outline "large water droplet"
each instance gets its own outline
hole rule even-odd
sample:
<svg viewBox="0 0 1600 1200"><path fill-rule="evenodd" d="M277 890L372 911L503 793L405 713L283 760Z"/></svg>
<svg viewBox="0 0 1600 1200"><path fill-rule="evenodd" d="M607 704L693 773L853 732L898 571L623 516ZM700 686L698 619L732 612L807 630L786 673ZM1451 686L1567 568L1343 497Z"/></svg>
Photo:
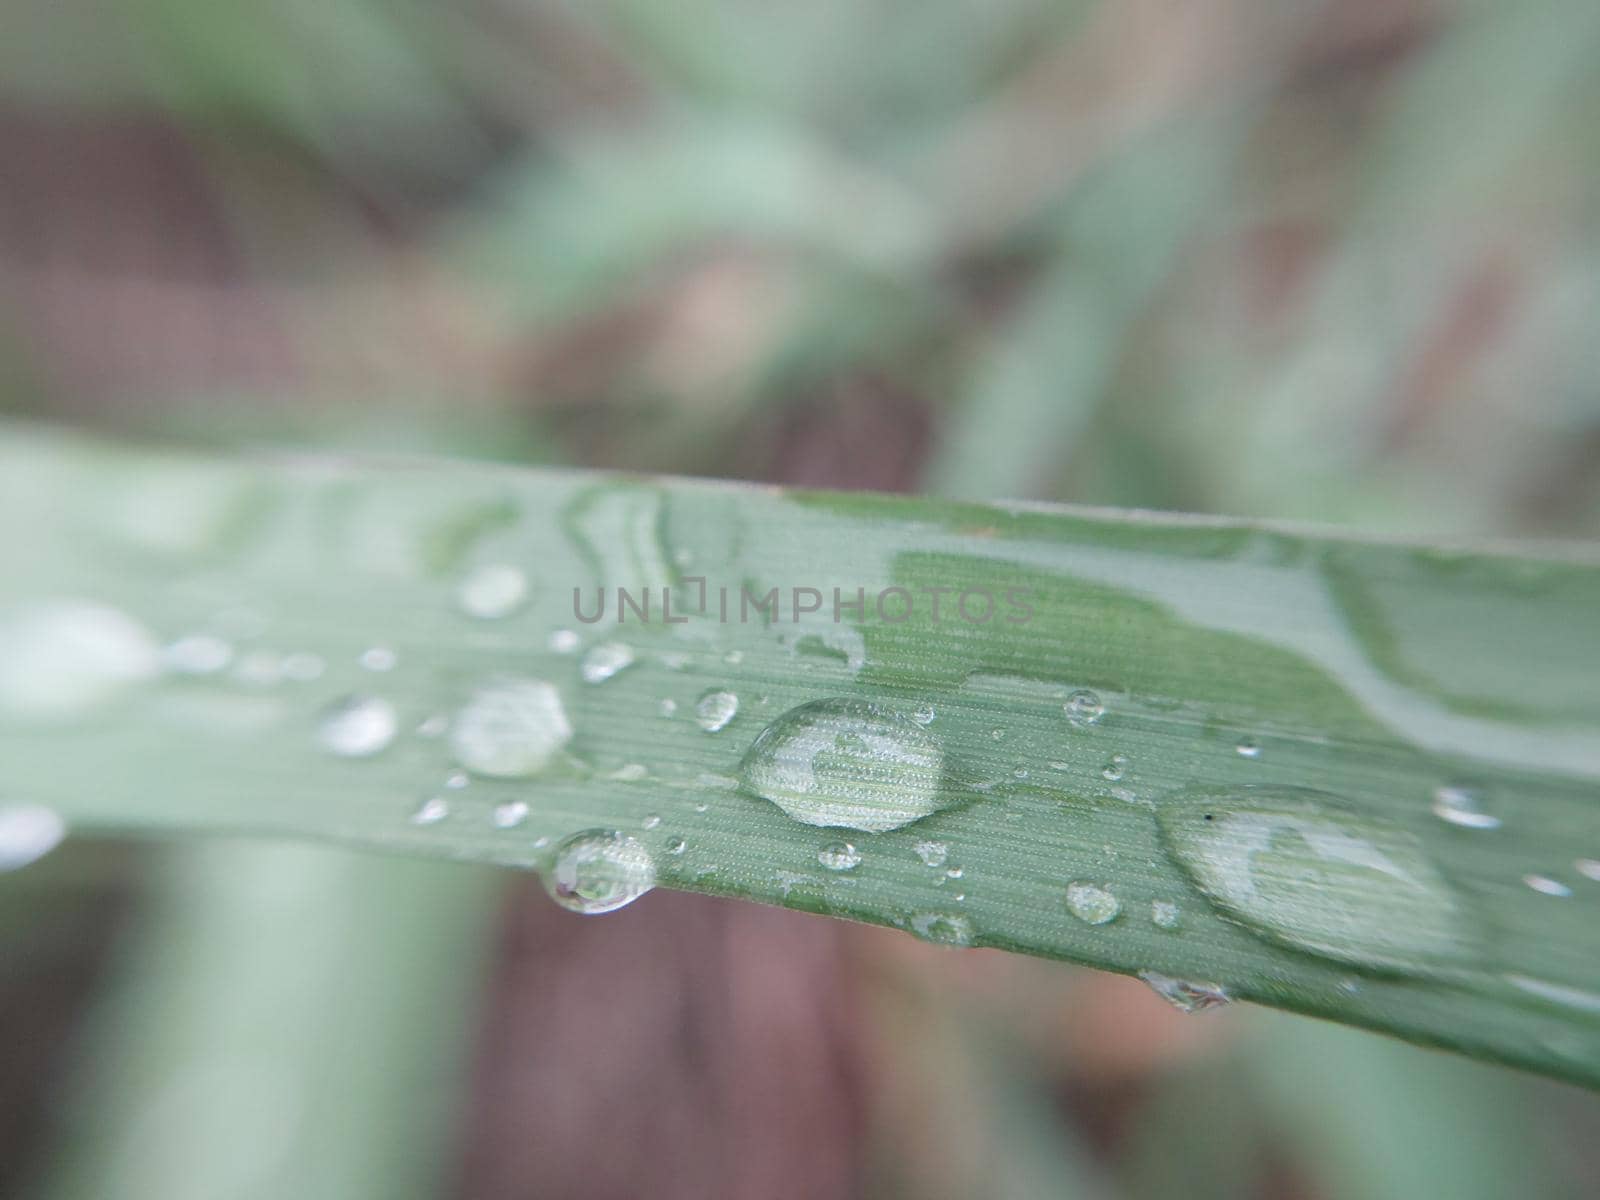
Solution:
<svg viewBox="0 0 1600 1200"><path fill-rule="evenodd" d="M740 701L735 693L720 689L713 689L703 694L695 704L696 724L705 732L718 732L727 726L737 714Z"/></svg>
<svg viewBox="0 0 1600 1200"><path fill-rule="evenodd" d="M107 701L127 686L155 677L161 669L161 649L143 625L116 609L86 601L63 600L24 610L0 622L0 715L47 720L77 716Z"/></svg>
<svg viewBox="0 0 1600 1200"><path fill-rule="evenodd" d="M463 612L472 617L485 620L499 619L512 614L527 600L528 582L522 570L508 564L492 563L476 567L462 580L457 593L458 602Z"/></svg>
<svg viewBox="0 0 1600 1200"><path fill-rule="evenodd" d="M623 642L607 642L593 647L584 654L580 664L580 673L583 680L591 684L598 684L607 681L634 663L635 657L633 650Z"/></svg>
<svg viewBox="0 0 1600 1200"><path fill-rule="evenodd" d="M1103 702L1094 691L1082 689L1072 693L1067 699L1063 707L1068 720L1075 726L1084 727L1094 725L1102 719L1105 710Z"/></svg>
<svg viewBox="0 0 1600 1200"><path fill-rule="evenodd" d="M1068 885L1066 897L1067 909L1080 920L1092 925L1103 925L1115 920L1121 912L1121 903L1109 890L1098 885L1082 881L1076 881Z"/></svg>
<svg viewBox="0 0 1600 1200"><path fill-rule="evenodd" d="M1160 996L1182 1012L1193 1014L1224 1006L1231 1002L1231 997L1223 986L1213 983L1192 981L1175 978L1155 971L1141 971L1138 976Z"/></svg>
<svg viewBox="0 0 1600 1200"><path fill-rule="evenodd" d="M1411 834L1386 821L1354 811L1336 797L1307 789L1284 787L1244 787L1235 789L1196 789L1167 798L1157 811L1165 846L1201 891L1224 912L1270 939L1333 959L1368 967L1416 973L1469 961L1476 956L1476 940L1461 901Z"/></svg>
<svg viewBox="0 0 1600 1200"><path fill-rule="evenodd" d="M376 755L392 743L398 727L398 718L394 706L385 699L368 695L353 695L338 701L324 710L318 725L318 739L326 750L341 757L362 758Z"/></svg>
<svg viewBox="0 0 1600 1200"><path fill-rule="evenodd" d="M55 848L65 836L66 826L61 817L52 810L39 805L17 805L0 808L0 872L16 870L35 862Z"/></svg>
<svg viewBox="0 0 1600 1200"><path fill-rule="evenodd" d="M475 774L503 778L528 777L544 769L574 736L558 690L548 682L532 679L500 679L477 690L455 718L450 739L456 762Z"/></svg>
<svg viewBox="0 0 1600 1200"><path fill-rule="evenodd" d="M841 841L828 843L819 850L817 856L819 863L826 869L840 872L853 870L859 865L862 859L861 853L853 844Z"/></svg>
<svg viewBox="0 0 1600 1200"><path fill-rule="evenodd" d="M1462 828L1481 830L1498 829L1502 823L1500 818L1483 811L1477 793L1467 788L1455 786L1446 786L1436 789L1433 795L1432 811L1440 819Z"/></svg>
<svg viewBox="0 0 1600 1200"><path fill-rule="evenodd" d="M936 944L951 946L966 946L971 944L973 935L970 921L964 915L930 912L913 915L910 922L911 930L922 940Z"/></svg>
<svg viewBox="0 0 1600 1200"><path fill-rule="evenodd" d="M566 839L557 848L553 865L545 877L546 890L559 905L572 911L589 915L610 912L625 906L651 890L655 882L654 864L646 848L637 840L618 831L597 829L583 832Z"/></svg>
<svg viewBox="0 0 1600 1200"><path fill-rule="evenodd" d="M926 729L891 711L862 700L829 699L806 703L783 714L757 737L741 762L741 782L746 789L773 802L793 818L810 825L846 827L867 832L881 832L910 824L953 801L941 789L943 757L940 745Z"/></svg>

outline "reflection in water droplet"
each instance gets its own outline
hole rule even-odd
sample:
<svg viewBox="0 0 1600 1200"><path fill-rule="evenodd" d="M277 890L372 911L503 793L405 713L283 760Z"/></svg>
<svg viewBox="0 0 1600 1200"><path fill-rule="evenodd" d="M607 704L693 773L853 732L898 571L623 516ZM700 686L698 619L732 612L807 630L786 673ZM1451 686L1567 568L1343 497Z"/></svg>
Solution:
<svg viewBox="0 0 1600 1200"><path fill-rule="evenodd" d="M530 810L527 803L518 801L499 804L493 811L493 822L496 827L503 829L513 828L523 823L528 816Z"/></svg>
<svg viewBox="0 0 1600 1200"><path fill-rule="evenodd" d="M818 851L817 858L822 866L833 871L851 871L860 864L862 856L857 848L849 842L829 842Z"/></svg>
<svg viewBox="0 0 1600 1200"><path fill-rule="evenodd" d="M618 831L596 829L573 835L557 846L554 863L545 877L546 890L559 905L572 911L588 915L610 912L625 906L651 890L655 882L654 863L641 842Z"/></svg>
<svg viewBox="0 0 1600 1200"><path fill-rule="evenodd" d="M623 642L607 642L593 647L583 655L580 666L580 674L585 683L598 684L609 680L634 663L635 657L633 650Z"/></svg>
<svg viewBox="0 0 1600 1200"><path fill-rule="evenodd" d="M500 679L477 690L457 716L451 734L451 749L458 763L474 774L504 778L532 776L546 767L574 736L557 688L547 682L531 679Z"/></svg>
<svg viewBox="0 0 1600 1200"><path fill-rule="evenodd" d="M1082 881L1076 881L1068 885L1066 896L1067 907L1073 916L1090 925L1102 925L1114 921L1122 911L1120 901L1108 890L1098 885Z"/></svg>
<svg viewBox="0 0 1600 1200"><path fill-rule="evenodd" d="M1574 866L1578 873L1591 880L1600 881L1600 860L1581 858L1574 861Z"/></svg>
<svg viewBox="0 0 1600 1200"><path fill-rule="evenodd" d="M1565 898L1572 896L1572 889L1564 883L1544 875L1536 874L1528 874L1522 877L1524 884L1531 889L1544 895L1559 898Z"/></svg>
<svg viewBox="0 0 1600 1200"><path fill-rule="evenodd" d="M1173 929L1179 925L1181 918L1181 909L1176 903L1162 900L1154 900L1151 907L1151 921L1158 927L1165 929Z"/></svg>
<svg viewBox="0 0 1600 1200"><path fill-rule="evenodd" d="M742 785L749 791L773 802L795 819L809 825L846 827L872 833L895 829L929 815L949 802L940 788L943 758L940 745L924 728L884 708L860 700L832 699L805 703L780 716L755 739L740 765Z"/></svg>
<svg viewBox="0 0 1600 1200"><path fill-rule="evenodd" d="M1454 786L1445 786L1436 789L1433 795L1432 812L1442 820L1458 827L1479 830L1491 830L1501 827L1501 818L1482 811L1478 795L1470 789Z"/></svg>
<svg viewBox="0 0 1600 1200"><path fill-rule="evenodd" d="M1143 971L1138 974L1157 994L1181 1011L1191 1015L1227 1005L1232 1000L1226 989L1217 984L1178 979L1155 971Z"/></svg>
<svg viewBox="0 0 1600 1200"><path fill-rule="evenodd" d="M715 733L726 727L736 717L739 707L739 700L734 692L714 688L702 695L696 703L695 709L697 725L705 732Z"/></svg>
<svg viewBox="0 0 1600 1200"><path fill-rule="evenodd" d="M913 848L925 866L940 867L945 863L948 853L948 846L946 842L926 840L917 842Z"/></svg>
<svg viewBox="0 0 1600 1200"><path fill-rule="evenodd" d="M1506 975L1506 980L1520 990L1544 1000L1566 1007L1589 1012L1600 1012L1600 994L1517 974Z"/></svg>
<svg viewBox="0 0 1600 1200"><path fill-rule="evenodd" d="M39 805L16 805L0 808L0 873L17 870L39 860L57 846L65 836L66 826L61 817L52 810Z"/></svg>
<svg viewBox="0 0 1600 1200"><path fill-rule="evenodd" d="M1126 755L1118 754L1113 754L1102 771L1102 776L1107 780L1113 782L1120 781L1124 776L1129 761Z"/></svg>
<svg viewBox="0 0 1600 1200"><path fill-rule="evenodd" d="M935 944L960 947L970 945L973 935L970 921L964 916L957 914L933 913L918 913L911 918L910 925L913 932L923 940Z"/></svg>
<svg viewBox="0 0 1600 1200"><path fill-rule="evenodd" d="M179 674L199 676L213 674L225 669L233 659L234 648L222 638L208 634L190 634L178 639L166 647L163 653L164 664L169 671Z"/></svg>
<svg viewBox="0 0 1600 1200"><path fill-rule="evenodd" d="M1083 689L1072 692L1063 706L1068 719L1074 726L1083 727L1094 725L1102 719L1105 710L1104 705L1099 696L1091 690Z"/></svg>
<svg viewBox="0 0 1600 1200"><path fill-rule="evenodd" d="M412 823L418 825L433 825L443 820L451 814L448 802L441 797L434 797L425 801L413 814L411 818Z"/></svg>
<svg viewBox="0 0 1600 1200"><path fill-rule="evenodd" d="M353 695L338 701L323 711L318 727L318 738L324 748L339 757L362 758L376 755L392 743L398 727L398 717L393 705L381 698L368 695Z"/></svg>
<svg viewBox="0 0 1600 1200"><path fill-rule="evenodd" d="M361 666L367 670L377 672L386 672L391 670L397 665L398 659L397 653L388 647L371 647L362 653L359 660Z"/></svg>
<svg viewBox="0 0 1600 1200"><path fill-rule="evenodd" d="M0 621L0 715L49 720L75 717L107 702L126 687L156 677L162 665L161 651L154 638L141 624L116 609L85 601L67 599L28 609Z"/></svg>
<svg viewBox="0 0 1600 1200"><path fill-rule="evenodd" d="M1477 940L1462 902L1412 835L1394 824L1355 811L1336 797L1307 789L1284 787L1242 787L1231 789L1195 789L1166 798L1157 814L1165 847L1201 891L1224 912L1270 939L1340 961L1419 974L1476 958Z"/></svg>
<svg viewBox="0 0 1600 1200"><path fill-rule="evenodd" d="M462 611L474 618L490 620L506 617L517 610L526 600L528 593L527 579L521 570L508 564L494 563L477 566L463 579L458 589L457 598Z"/></svg>

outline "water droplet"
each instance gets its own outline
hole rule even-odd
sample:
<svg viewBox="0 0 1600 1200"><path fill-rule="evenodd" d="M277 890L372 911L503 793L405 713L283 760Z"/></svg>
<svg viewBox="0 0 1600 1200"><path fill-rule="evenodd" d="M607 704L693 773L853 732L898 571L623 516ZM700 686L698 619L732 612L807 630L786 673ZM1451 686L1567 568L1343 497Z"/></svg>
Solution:
<svg viewBox="0 0 1600 1200"><path fill-rule="evenodd" d="M66 832L65 822L53 810L37 805L16 805L0 808L0 872L9 872L25 867L45 856L61 842Z"/></svg>
<svg viewBox="0 0 1600 1200"><path fill-rule="evenodd" d="M1572 896L1572 889L1567 885L1555 879L1539 874L1528 874L1522 877L1524 884L1531 889L1542 894L1558 898L1565 898Z"/></svg>
<svg viewBox="0 0 1600 1200"><path fill-rule="evenodd" d="M736 666L742 663L744 659L744 655L742 651L736 650L731 650L724 655L723 661L728 665Z"/></svg>
<svg viewBox="0 0 1600 1200"><path fill-rule="evenodd" d="M951 866L945 872L945 877L952 880L959 879L964 877L964 868L960 866Z"/></svg>
<svg viewBox="0 0 1600 1200"><path fill-rule="evenodd" d="M1158 927L1165 929L1174 929L1179 925L1181 918L1181 909L1176 903L1162 900L1154 900L1151 906L1151 921Z"/></svg>
<svg viewBox="0 0 1600 1200"><path fill-rule="evenodd" d="M1070 693L1063 707L1068 720L1076 727L1087 727L1098 723L1104 715L1104 704L1095 692L1084 688Z"/></svg>
<svg viewBox="0 0 1600 1200"><path fill-rule="evenodd" d="M913 848L924 865L934 868L943 866L946 861L948 853L948 844L943 842L927 840L917 842Z"/></svg>
<svg viewBox="0 0 1600 1200"><path fill-rule="evenodd" d="M318 739L326 750L341 757L360 758L375 756L391 744L398 729L398 717L392 704L381 698L368 695L353 695L337 701L324 710L318 725Z"/></svg>
<svg viewBox="0 0 1600 1200"><path fill-rule="evenodd" d="M162 652L152 635L134 619L110 607L71 599L24 610L0 624L0 713L45 720L75 717L108 701L128 686L156 677L161 668Z"/></svg>
<svg viewBox="0 0 1600 1200"><path fill-rule="evenodd" d="M1258 933L1282 943L1340 961L1413 973L1470 960L1478 953L1473 925L1461 902L1413 836L1396 825L1356 811L1336 797L1307 789L1287 787L1245 787L1230 789L1196 789L1166 798L1157 811L1165 847L1198 888L1220 909Z"/></svg>
<svg viewBox="0 0 1600 1200"><path fill-rule="evenodd" d="M1231 1002L1231 995L1219 984L1178 979L1155 971L1141 971L1138 976L1162 998L1184 1013L1193 1014L1224 1006Z"/></svg>
<svg viewBox="0 0 1600 1200"><path fill-rule="evenodd" d="M359 663L364 669L375 672L386 672L394 669L398 661L398 654L390 648L378 646L369 648L362 653L359 659Z"/></svg>
<svg viewBox="0 0 1600 1200"><path fill-rule="evenodd" d="M646 848L637 840L618 831L597 829L583 832L566 839L557 848L553 865L545 877L546 890L559 905L572 911L589 915L610 912L625 906L651 890L655 882L654 864Z"/></svg>
<svg viewBox="0 0 1600 1200"><path fill-rule="evenodd" d="M1091 925L1102 925L1114 921L1122 911L1120 901L1108 890L1098 885L1081 881L1076 881L1068 885L1066 896L1067 909L1081 921Z"/></svg>
<svg viewBox="0 0 1600 1200"><path fill-rule="evenodd" d="M681 671L686 667L689 660L688 655L680 652L667 652L659 655L659 661L666 669L674 671Z"/></svg>
<svg viewBox="0 0 1600 1200"><path fill-rule="evenodd" d="M1591 880L1600 881L1600 860L1581 858L1574 861L1574 866L1578 873Z"/></svg>
<svg viewBox="0 0 1600 1200"><path fill-rule="evenodd" d="M1102 777L1111 782L1119 781L1124 777L1129 759L1124 755L1114 753L1102 771Z"/></svg>
<svg viewBox="0 0 1600 1200"><path fill-rule="evenodd" d="M686 843L684 839L680 837L671 837L665 844L665 849L668 854L673 855L680 855L686 850Z"/></svg>
<svg viewBox="0 0 1600 1200"><path fill-rule="evenodd" d="M659 827L663 819L658 814L649 814L641 822L641 827L646 830L653 830Z"/></svg>
<svg viewBox="0 0 1600 1200"><path fill-rule="evenodd" d="M412 823L418 825L430 825L438 823L450 815L450 808L448 803L443 797L432 797L424 802L413 814L411 818Z"/></svg>
<svg viewBox="0 0 1600 1200"><path fill-rule="evenodd" d="M643 764L635 763L628 763L611 772L607 777L612 780L624 782L636 782L647 778L648 770Z"/></svg>
<svg viewBox="0 0 1600 1200"><path fill-rule="evenodd" d="M525 821L530 811L528 804L520 800L499 804L493 811L493 822L497 828L506 829L517 827Z"/></svg>
<svg viewBox="0 0 1600 1200"><path fill-rule="evenodd" d="M810 825L847 827L868 833L896 829L926 816L950 802L941 789L943 755L939 743L919 725L877 705L854 699L827 699L801 705L781 715L756 738L741 763L741 779L745 789L773 802L794 819Z"/></svg>
<svg viewBox="0 0 1600 1200"><path fill-rule="evenodd" d="M935 944L960 947L970 945L973 937L970 921L964 916L957 914L933 913L919 913L912 917L910 923L912 931L923 940Z"/></svg>
<svg viewBox="0 0 1600 1200"><path fill-rule="evenodd" d="M1506 976L1506 980L1518 989L1537 997L1567 1007L1589 1012L1600 1012L1600 994L1522 975L1512 974Z"/></svg>
<svg viewBox="0 0 1600 1200"><path fill-rule="evenodd" d="M527 777L544 770L574 735L557 689L547 682L530 679L501 679L477 690L458 714L451 735L451 749L458 763L474 774L503 778Z"/></svg>
<svg viewBox="0 0 1600 1200"><path fill-rule="evenodd" d="M449 774L445 781L445 786L450 789L457 790L467 787L470 782L469 776L464 771L456 771Z"/></svg>
<svg viewBox="0 0 1600 1200"><path fill-rule="evenodd" d="M1262 753L1260 745L1252 739L1242 739L1235 747L1237 754L1241 757L1252 760L1259 759Z"/></svg>
<svg viewBox="0 0 1600 1200"><path fill-rule="evenodd" d="M550 633L547 640L547 647L551 652L559 654L570 654L576 651L580 644L579 636L575 631L568 629L558 629Z"/></svg>
<svg viewBox="0 0 1600 1200"><path fill-rule="evenodd" d="M222 638L208 634L190 634L176 640L164 649L163 658L167 670L180 674L199 676L213 674L225 669L233 659L233 647Z"/></svg>
<svg viewBox="0 0 1600 1200"><path fill-rule="evenodd" d="M852 870L860 864L862 856L857 848L849 842L829 842L818 851L817 858L820 864L828 870L841 872Z"/></svg>
<svg viewBox="0 0 1600 1200"><path fill-rule="evenodd" d="M598 684L609 680L634 663L635 657L633 650L623 642L607 642L595 646L585 653L580 663L580 674L585 683Z"/></svg>
<svg viewBox="0 0 1600 1200"><path fill-rule="evenodd" d="M714 733L720 731L728 725L738 713L739 700L736 694L730 691L713 689L702 695L696 703L695 710L697 723L704 732Z"/></svg>
<svg viewBox="0 0 1600 1200"><path fill-rule="evenodd" d="M1432 812L1440 819L1458 827L1479 830L1491 830L1501 827L1501 818L1482 811L1478 795L1473 790L1456 786L1445 786L1436 789L1433 795Z"/></svg>
<svg viewBox="0 0 1600 1200"><path fill-rule="evenodd" d="M457 600L463 612L472 617L487 620L503 618L513 613L526 601L528 594L528 582L522 570L508 564L497 563L478 566L463 579L458 589Z"/></svg>
<svg viewBox="0 0 1600 1200"><path fill-rule="evenodd" d="M295 652L286 655L282 661L281 668L284 677L297 682L309 682L321 677L325 669L325 662L320 656L307 652Z"/></svg>
<svg viewBox="0 0 1600 1200"><path fill-rule="evenodd" d="M676 701L670 698L663 698L658 705L658 711L661 716L665 718L670 718L676 714L678 707Z"/></svg>
<svg viewBox="0 0 1600 1200"><path fill-rule="evenodd" d="M931 725L936 718L936 711L933 705L925 704L916 708L911 714L911 719L920 725L925 726Z"/></svg>

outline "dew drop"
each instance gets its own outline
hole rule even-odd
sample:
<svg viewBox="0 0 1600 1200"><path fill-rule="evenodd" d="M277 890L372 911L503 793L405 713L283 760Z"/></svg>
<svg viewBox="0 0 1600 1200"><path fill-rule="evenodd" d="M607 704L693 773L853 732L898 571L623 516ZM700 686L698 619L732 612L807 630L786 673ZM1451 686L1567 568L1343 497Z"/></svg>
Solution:
<svg viewBox="0 0 1600 1200"><path fill-rule="evenodd" d="M710 733L718 732L727 726L737 714L740 701L734 692L714 688L702 695L695 705L696 724L704 731Z"/></svg>
<svg viewBox="0 0 1600 1200"><path fill-rule="evenodd" d="M1157 809L1164 847L1195 884L1220 910L1267 938L1339 961L1415 974L1472 960L1478 951L1472 923L1459 898L1411 834L1389 822L1356 811L1335 796L1308 789L1264 786L1227 789L1194 789L1166 798Z"/></svg>
<svg viewBox="0 0 1600 1200"><path fill-rule="evenodd" d="M655 882L654 864L646 848L637 840L618 831L597 829L576 834L566 839L557 847L553 864L545 878L546 890L559 905L572 911L588 915L610 912L623 907L651 890Z"/></svg>
<svg viewBox="0 0 1600 1200"><path fill-rule="evenodd" d="M971 922L963 915L930 912L916 914L911 918L910 925L915 935L923 940L934 944L961 947L970 945L973 937Z"/></svg>
<svg viewBox="0 0 1600 1200"><path fill-rule="evenodd" d="M551 652L564 655L574 653L580 645L579 635L575 631L568 629L558 629L550 633L547 640L547 647Z"/></svg>
<svg viewBox="0 0 1600 1200"><path fill-rule="evenodd" d="M163 656L157 642L143 625L116 609L86 601L66 600L28 609L0 623L0 714L47 720L75 717L112 699L126 687L155 677L160 671Z"/></svg>
<svg viewBox="0 0 1600 1200"><path fill-rule="evenodd" d="M1070 693L1063 707L1068 720L1074 725L1081 728L1095 725L1102 719L1105 710L1103 702L1095 692L1084 688Z"/></svg>
<svg viewBox="0 0 1600 1200"><path fill-rule="evenodd" d="M948 851L948 844L940 841L925 840L917 842L913 848L923 864L931 868L935 868L943 866L947 859Z"/></svg>
<svg viewBox="0 0 1600 1200"><path fill-rule="evenodd" d="M1478 794L1467 788L1455 786L1443 786L1433 792L1432 813L1443 821L1462 828L1478 830L1491 830L1501 827L1501 818L1482 811Z"/></svg>
<svg viewBox="0 0 1600 1200"><path fill-rule="evenodd" d="M925 726L931 725L936 718L936 709L930 704L925 704L916 708L911 714L911 719L920 725Z"/></svg>
<svg viewBox="0 0 1600 1200"><path fill-rule="evenodd" d="M463 789L469 785L470 779L467 773L462 771L456 771L449 774L445 781L445 786L450 789L455 790Z"/></svg>
<svg viewBox="0 0 1600 1200"><path fill-rule="evenodd" d="M585 653L580 664L580 675L587 684L598 684L609 680L633 664L635 660L634 652L627 644L619 642L607 642L595 646Z"/></svg>
<svg viewBox="0 0 1600 1200"><path fill-rule="evenodd" d="M727 665L736 666L741 664L744 659L744 655L742 651L736 650L731 650L725 654L723 660Z"/></svg>
<svg viewBox="0 0 1600 1200"><path fill-rule="evenodd" d="M1581 858L1574 861L1574 866L1578 873L1591 880L1600 881L1600 860Z"/></svg>
<svg viewBox="0 0 1600 1200"><path fill-rule="evenodd" d="M1241 757L1251 760L1259 759L1262 754L1262 749L1258 743L1252 739L1243 739L1236 744L1235 749L1237 754Z"/></svg>
<svg viewBox="0 0 1600 1200"><path fill-rule="evenodd" d="M1123 754L1113 754L1101 773L1106 780L1112 782L1118 782L1124 777L1129 759Z"/></svg>
<svg viewBox="0 0 1600 1200"><path fill-rule="evenodd" d="M367 649L360 655L359 662L364 669L375 672L387 672L394 669L398 662L398 654L390 648L378 646Z"/></svg>
<svg viewBox="0 0 1600 1200"><path fill-rule="evenodd" d="M866 832L880 832L905 826L951 803L940 786L944 757L940 745L925 729L889 710L859 699L826 699L803 704L781 715L756 738L740 764L741 783L746 790L771 801L793 818L809 825L845 827Z"/></svg>
<svg viewBox="0 0 1600 1200"><path fill-rule="evenodd" d="M527 803L520 801L514 801L497 805L493 812L493 823L497 828L506 829L514 828L520 825L527 819L530 809Z"/></svg>
<svg viewBox="0 0 1600 1200"><path fill-rule="evenodd" d="M663 698L658 704L658 714L664 718L670 718L676 714L678 707L677 702L670 698Z"/></svg>
<svg viewBox="0 0 1600 1200"><path fill-rule="evenodd" d="M324 710L318 725L318 738L324 748L338 757L363 758L378 754L390 745L398 729L398 717L393 705L384 699L368 695L352 695L335 702Z"/></svg>
<svg viewBox="0 0 1600 1200"><path fill-rule="evenodd" d="M411 820L413 824L425 826L435 824L450 816L450 808L448 803L443 797L432 797L424 802L412 815Z"/></svg>
<svg viewBox="0 0 1600 1200"><path fill-rule="evenodd" d="M673 855L681 855L686 849L686 841L680 837L671 837L665 844L665 849L668 854Z"/></svg>
<svg viewBox="0 0 1600 1200"><path fill-rule="evenodd" d="M825 868L832 871L841 872L853 870L860 864L862 857L858 849L850 843L840 841L826 844L817 853L818 862Z"/></svg>
<svg viewBox="0 0 1600 1200"><path fill-rule="evenodd" d="M1522 877L1524 884L1531 889L1541 894L1558 898L1565 898L1572 896L1572 889L1567 885L1553 878L1538 874L1528 874Z"/></svg>
<svg viewBox="0 0 1600 1200"><path fill-rule="evenodd" d="M1213 983L1192 981L1175 978L1155 971L1141 971L1138 976L1160 996L1174 1007L1187 1014L1195 1014L1224 1006L1231 1002L1231 997L1223 986Z"/></svg>
<svg viewBox="0 0 1600 1200"><path fill-rule="evenodd" d="M662 818L657 814L648 814L641 822L641 827L646 830L653 830L659 827L662 822Z"/></svg>
<svg viewBox="0 0 1600 1200"><path fill-rule="evenodd" d="M197 676L211 675L223 670L231 663L234 653L233 647L222 638L208 634L191 634L180 638L168 645L163 652L163 663L169 671L179 674Z"/></svg>
<svg viewBox="0 0 1600 1200"><path fill-rule="evenodd" d="M960 866L951 866L945 872L945 877L952 880L960 879L964 877L964 868Z"/></svg>
<svg viewBox="0 0 1600 1200"><path fill-rule="evenodd" d="M528 582L522 570L508 564L492 563L476 567L462 580L457 593L457 601L463 612L474 618L485 620L499 619L511 615L525 603L528 595Z"/></svg>
<svg viewBox="0 0 1600 1200"><path fill-rule="evenodd" d="M36 862L56 847L65 836L66 826L61 817L51 809L37 805L16 805L0 808L0 872L14 871Z"/></svg>
<svg viewBox="0 0 1600 1200"><path fill-rule="evenodd" d="M1098 885L1081 881L1076 881L1068 885L1066 896L1067 907L1073 916L1090 925L1103 925L1114 921L1122 911L1120 901L1108 890Z"/></svg>
<svg viewBox="0 0 1600 1200"><path fill-rule="evenodd" d="M557 689L545 681L530 679L500 679L477 690L456 717L451 734L451 748L457 762L473 774L502 778L519 778L533 775L544 769L572 738L573 732Z"/></svg>
<svg viewBox="0 0 1600 1200"><path fill-rule="evenodd" d="M1181 909L1177 904L1170 901L1160 900L1154 900L1151 906L1151 919L1153 924L1160 928L1167 929L1175 929L1181 921Z"/></svg>

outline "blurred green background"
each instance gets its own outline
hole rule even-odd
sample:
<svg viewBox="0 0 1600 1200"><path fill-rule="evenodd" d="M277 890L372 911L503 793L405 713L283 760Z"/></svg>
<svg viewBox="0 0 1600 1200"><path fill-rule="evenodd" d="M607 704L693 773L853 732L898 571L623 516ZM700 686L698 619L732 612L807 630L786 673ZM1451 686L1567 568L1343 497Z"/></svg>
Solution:
<svg viewBox="0 0 1600 1200"><path fill-rule="evenodd" d="M1404 534L1594 537L1600 525L1600 7L1591 0L1195 0L811 0L592 0L0 0L0 411L222 448L263 443L442 453L847 487L1045 499L1323 521ZM596 922L558 911L518 876L285 847L70 845L0 885L0 1194L53 1197L975 1197L1585 1197L1600 1191L1600 1103L1586 1094L1340 1029L1253 1011L1182 1018L1136 983L982 951L942 952L892 933L689 896L659 894Z"/></svg>

